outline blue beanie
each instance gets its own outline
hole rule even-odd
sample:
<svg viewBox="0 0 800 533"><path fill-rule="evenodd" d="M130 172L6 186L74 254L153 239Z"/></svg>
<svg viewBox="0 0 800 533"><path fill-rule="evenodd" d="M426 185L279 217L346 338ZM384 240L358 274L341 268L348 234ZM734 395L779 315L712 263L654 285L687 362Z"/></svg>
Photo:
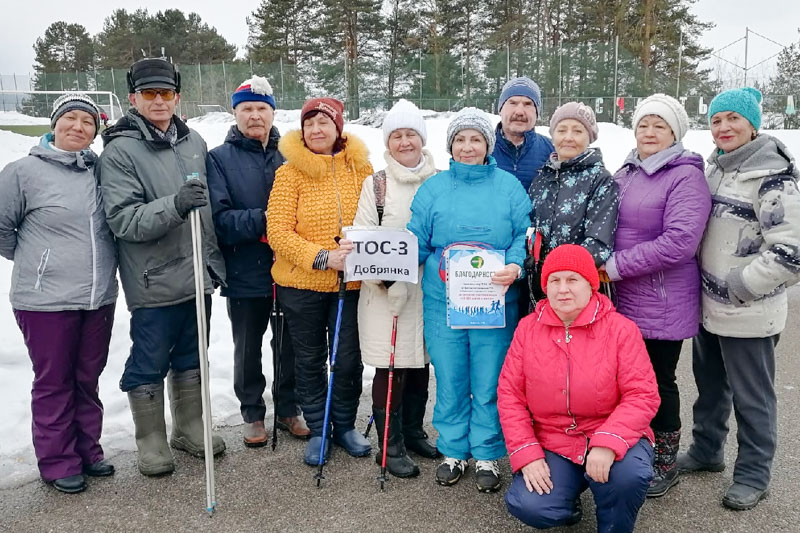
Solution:
<svg viewBox="0 0 800 533"><path fill-rule="evenodd" d="M258 101L265 102L275 110L276 106L272 88L267 79L259 76L253 76L253 78L247 80L242 83L231 96L231 106L235 109L238 104L247 101Z"/></svg>
<svg viewBox="0 0 800 533"><path fill-rule="evenodd" d="M714 98L709 106L708 115L709 123L715 114L722 112L735 112L746 118L757 131L760 128L762 119L761 109L762 93L757 89L749 87L738 89L732 89L722 92Z"/></svg>
<svg viewBox="0 0 800 533"><path fill-rule="evenodd" d="M537 110L537 115L541 115L541 94L539 86L531 79L527 77L517 77L507 81L502 90L498 102L497 112L499 113L506 101L513 96L523 96L532 100Z"/></svg>

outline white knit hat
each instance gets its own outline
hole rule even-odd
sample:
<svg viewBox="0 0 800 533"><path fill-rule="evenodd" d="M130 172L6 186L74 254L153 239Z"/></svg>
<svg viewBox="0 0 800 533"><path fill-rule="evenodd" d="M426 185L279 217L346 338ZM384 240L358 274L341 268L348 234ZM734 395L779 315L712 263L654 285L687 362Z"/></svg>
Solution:
<svg viewBox="0 0 800 533"><path fill-rule="evenodd" d="M684 107L679 101L672 97L661 93L657 93L648 97L637 106L634 112L632 124L635 132L641 119L649 115L655 115L661 118L668 123L674 135L677 142L681 141L689 129L689 121L687 113Z"/></svg>
<svg viewBox="0 0 800 533"><path fill-rule="evenodd" d="M447 149L448 153L452 154L452 146L454 138L458 132L467 129L473 129L481 133L485 138L487 145L487 155L491 155L494 149L496 138L494 130L488 117L484 112L479 109L472 107L467 107L459 111L452 120L449 125L447 131Z"/></svg>
<svg viewBox="0 0 800 533"><path fill-rule="evenodd" d="M413 103L404 99L400 99L390 110L384 117L382 127L383 131L384 143L388 145L388 140L392 132L398 129L404 128L413 129L418 133L422 140L422 145L425 146L427 139L427 132L424 119L418 107Z"/></svg>

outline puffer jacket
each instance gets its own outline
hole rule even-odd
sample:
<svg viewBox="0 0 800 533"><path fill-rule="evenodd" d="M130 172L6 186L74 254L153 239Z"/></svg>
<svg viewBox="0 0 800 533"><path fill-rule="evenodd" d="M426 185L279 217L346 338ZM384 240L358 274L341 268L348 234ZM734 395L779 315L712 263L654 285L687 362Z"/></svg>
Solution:
<svg viewBox="0 0 800 533"><path fill-rule="evenodd" d="M230 130L224 143L209 152L207 162L209 192L218 242L226 264L226 285L220 293L225 297L246 298L272 296L272 278L270 273L273 257L272 249L261 240L266 232L266 210L276 171L283 164L283 158L278 150L279 132L273 126L266 147L257 140L244 137L235 124Z"/></svg>
<svg viewBox="0 0 800 533"><path fill-rule="evenodd" d="M365 364L384 368L388 367L391 341L392 316L389 307L387 290L381 281L366 280L362 282L358 311L359 336L362 360ZM403 166L393 159L388 150L384 155L386 162L386 187L383 214L380 225L393 228L405 228L411 217L410 206L416 192L423 182L437 172L431 153L423 149L425 162L416 172ZM408 298L398 318L395 357L395 368L420 368L430 361L424 343L421 280L414 284L406 283ZM354 224L358 226L379 226L374 186L374 174L364 181Z"/></svg>
<svg viewBox="0 0 800 533"><path fill-rule="evenodd" d="M562 244L578 244L587 249L592 255L597 266L604 264L611 255L616 227L618 200L618 188L612 177L603 164L602 155L598 148L590 148L570 161L558 161L554 153L534 181L529 191L532 202L531 220L533 228L543 235L539 267L551 250Z"/></svg>
<svg viewBox="0 0 800 533"><path fill-rule="evenodd" d="M595 447L605 447L614 450L617 462L643 437L653 441L653 433L649 426L660 404L656 380L641 334L633 322L616 312L610 300L602 294L594 293L586 307L569 327L565 327L546 299L540 301L533 313L520 321L501 371L498 388L498 410L513 472L545 456L544 449L559 454L576 464L584 464L588 452Z"/></svg>
<svg viewBox="0 0 800 533"><path fill-rule="evenodd" d="M49 146L53 134L47 134L39 145L32 148L29 155L6 166L0 174L0 255L14 262L9 296L12 308L27 311L93 310L115 302L118 294L116 276L117 260L113 237L106 222L102 202L102 195L92 170L96 157L93 152L62 152Z"/></svg>
<svg viewBox="0 0 800 533"><path fill-rule="evenodd" d="M490 155L486 165L469 165L450 160L450 169L439 173L430 178L419 188L411 206L412 216L407 228L417 236L419 247L419 262L424 265L422 284L425 306L441 307L446 300L446 287L440 276L441 255L446 247L458 242L470 241L482 243L495 250L505 250L505 264L517 264L522 268L525 254L525 233L528 226L530 203L522 187L514 176L498 168L494 158ZM518 295L516 286L512 285L506 294L506 303L516 301Z"/></svg>
<svg viewBox="0 0 800 533"><path fill-rule="evenodd" d="M534 129L527 131L524 135L525 141L519 148L502 135L502 124L498 123L495 133L496 137L495 149L492 154L497 161L498 167L510 173L516 177L527 191L538 174L539 170L545 165L554 149L552 142L547 136L536 133Z"/></svg>
<svg viewBox="0 0 800 533"><path fill-rule="evenodd" d="M356 211L364 179L373 172L366 145L354 135L346 133L342 135L346 142L345 149L332 156L313 153L304 145L301 130L293 130L280 139L279 149L288 162L276 171L275 182L269 199L267 219L267 238L277 258L271 272L277 285L321 292L336 292L338 288L337 270L313 270L314 260L322 249L332 250L337 247L334 237L341 236L341 229L352 224ZM360 288L360 282L351 282L346 285L349 290Z"/></svg>
<svg viewBox="0 0 800 533"><path fill-rule="evenodd" d="M614 284L617 310L635 322L646 339L681 340L694 336L699 328L701 287L697 251L705 229L711 206L711 200L704 174L703 160L699 155L684 149L680 142L641 161L634 149L614 177L620 188L620 200L613 254L606 264L607 273Z"/></svg>
<svg viewBox="0 0 800 533"><path fill-rule="evenodd" d="M172 117L178 131L175 145L155 135L153 126L133 109L103 134L104 148L95 171L102 186L108 224L117 239L120 275L129 309L161 307L178 304L195 299L191 227L188 216L182 219L175 207L174 198L188 175L194 174L206 183L206 144L199 134L191 130L178 117ZM210 204L199 209L204 250L203 256L206 273L204 280L205 295L213 293L213 283L224 285L225 265L217 244Z"/></svg>
<svg viewBox="0 0 800 533"><path fill-rule="evenodd" d="M742 338L765 337L780 333L785 327L788 308L785 286L796 282L800 276L800 195L797 182L800 177L796 162L782 142L766 134L759 134L754 140L729 153L714 152L708 160L707 178L713 201L711 215L701 246L700 257L702 280L702 317L704 328L713 334ZM737 298L731 300L731 289Z"/></svg>

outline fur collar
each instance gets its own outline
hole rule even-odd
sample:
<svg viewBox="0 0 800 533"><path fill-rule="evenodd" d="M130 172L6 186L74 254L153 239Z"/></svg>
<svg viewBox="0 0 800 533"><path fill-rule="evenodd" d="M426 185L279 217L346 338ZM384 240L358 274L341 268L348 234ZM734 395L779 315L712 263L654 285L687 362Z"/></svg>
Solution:
<svg viewBox="0 0 800 533"><path fill-rule="evenodd" d="M358 175L367 175L371 173L368 150L365 144L353 134L343 133L342 137L347 140L344 150L332 156L312 153L304 144L301 130L294 130L281 137L278 147L288 163L313 179L318 179L327 175L331 167L331 159L335 162L343 162L346 167L353 168Z"/></svg>

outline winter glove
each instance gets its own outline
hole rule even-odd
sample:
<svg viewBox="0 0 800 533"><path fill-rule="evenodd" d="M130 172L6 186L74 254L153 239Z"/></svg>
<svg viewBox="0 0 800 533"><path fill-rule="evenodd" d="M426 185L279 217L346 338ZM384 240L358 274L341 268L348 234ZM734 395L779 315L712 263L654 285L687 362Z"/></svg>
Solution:
<svg viewBox="0 0 800 533"><path fill-rule="evenodd" d="M408 292L407 283L397 282L391 285L388 289L388 301L390 313L394 316L399 316L408 299Z"/></svg>
<svg viewBox="0 0 800 533"><path fill-rule="evenodd" d="M185 219L191 209L204 206L208 203L205 191L207 187L202 181L196 179L192 179L184 182L175 197L174 202L178 214Z"/></svg>
<svg viewBox="0 0 800 533"><path fill-rule="evenodd" d="M726 277L726 281L728 288L728 298L735 307L743 307L747 305L747 303L756 299L757 295L753 294L746 286L743 277L743 266L730 271Z"/></svg>

